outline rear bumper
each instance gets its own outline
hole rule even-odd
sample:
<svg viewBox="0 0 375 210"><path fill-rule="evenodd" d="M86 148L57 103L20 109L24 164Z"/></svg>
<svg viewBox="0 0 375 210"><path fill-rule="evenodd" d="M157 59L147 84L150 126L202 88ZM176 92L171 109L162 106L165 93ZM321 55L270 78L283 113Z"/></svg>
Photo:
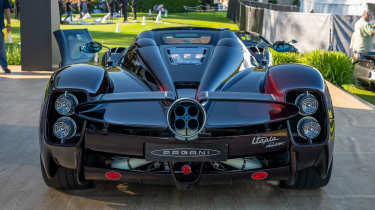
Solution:
<svg viewBox="0 0 375 210"><path fill-rule="evenodd" d="M75 145L56 145L50 144L45 139L41 138L41 156L46 172L49 177L53 177L56 166L60 166L72 169L76 169L78 177L89 180L108 180L105 176L106 172L114 171L121 174L121 181L143 183L166 184L174 184L172 173L155 173L139 171L131 171L103 168L97 165L90 165L85 164L85 154L88 151L111 154L119 156L125 156L141 158L145 157L144 147L145 143L176 143L177 140L165 138L148 138L136 136L130 136L119 134L101 134L86 130L85 137ZM286 130L277 133L261 134L264 136L273 136L278 135L284 139L286 143L278 147L266 148L264 144L251 144L253 135L224 138L200 140L193 141L199 143L225 142L229 145L228 158L247 157L261 155L277 151L288 151L291 155L290 164L286 166L263 169L257 169L245 171L213 172L208 174L202 173L198 183L230 183L236 180L251 180L251 175L256 172L264 171L269 175L266 180L288 180L292 179L297 171L307 167L315 166L319 166L323 176L325 171L329 166L325 164L321 165L316 165L322 162L326 163L330 163L331 151L333 144L328 141L320 145L311 145L299 146L294 144L289 138Z"/></svg>
<svg viewBox="0 0 375 210"><path fill-rule="evenodd" d="M279 131L259 134L227 137L217 137L198 139L188 143L199 143L228 144L228 158L245 157L288 149L290 142L288 135L287 129ZM85 149L87 149L98 152L102 152L141 158L145 158L145 143L156 143L165 144L172 143L183 144L187 142L177 140L174 138L168 137L164 138L160 137L150 137L126 135L114 133L101 134L91 130L87 130L85 136ZM253 138L261 137L269 139L273 138L277 138L277 141L264 143L253 141ZM270 143L281 143L270 147L266 147Z"/></svg>

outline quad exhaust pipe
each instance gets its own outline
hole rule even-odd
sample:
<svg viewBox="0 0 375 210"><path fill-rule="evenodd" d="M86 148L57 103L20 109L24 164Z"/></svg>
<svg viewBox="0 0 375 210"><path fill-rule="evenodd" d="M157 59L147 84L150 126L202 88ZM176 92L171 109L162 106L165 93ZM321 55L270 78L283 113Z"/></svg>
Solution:
<svg viewBox="0 0 375 210"><path fill-rule="evenodd" d="M174 125L177 130L181 130L186 129L192 131L196 131L199 127L198 115L200 112L199 113L199 108L195 105L185 106L179 105L175 108L174 112L176 119L174 123Z"/></svg>
<svg viewBox="0 0 375 210"><path fill-rule="evenodd" d="M198 129L199 125L199 124L198 120L194 119L191 119L187 121L187 122L182 119L177 119L175 122L175 127L177 130L181 130L185 129L194 131Z"/></svg>
<svg viewBox="0 0 375 210"><path fill-rule="evenodd" d="M187 98L180 98L173 103L170 107L167 113L168 121L168 126L171 131L175 134L175 138L179 140L189 140L196 139L201 132L204 128L206 121L206 115L205 108L198 102L193 99Z"/></svg>

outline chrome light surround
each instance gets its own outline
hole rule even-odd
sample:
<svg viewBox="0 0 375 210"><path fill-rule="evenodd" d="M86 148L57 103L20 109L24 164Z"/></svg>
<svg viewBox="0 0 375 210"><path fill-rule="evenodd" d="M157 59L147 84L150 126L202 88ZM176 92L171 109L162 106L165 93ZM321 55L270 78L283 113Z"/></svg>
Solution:
<svg viewBox="0 0 375 210"><path fill-rule="evenodd" d="M192 99L186 98L182 98L175 101L170 107L167 114L168 128L175 134L175 138L179 140L192 140L197 138L204 128L206 123L206 113L204 107L198 102Z"/></svg>
<svg viewBox="0 0 375 210"><path fill-rule="evenodd" d="M315 114L317 111L319 107L319 103L315 96L309 93L310 92L306 92L301 94L296 98L295 103L298 107L299 109L299 113L304 116L311 115Z"/></svg>
<svg viewBox="0 0 375 210"><path fill-rule="evenodd" d="M77 131L77 127L76 123L72 118L68 117L61 117L54 123L53 128L53 133L58 139L65 140L70 139L74 137Z"/></svg>
<svg viewBox="0 0 375 210"><path fill-rule="evenodd" d="M74 109L78 104L78 100L76 96L70 93L65 92L65 93L60 95L56 100L54 106L55 104L55 109L60 115L69 116L73 114L74 113Z"/></svg>
<svg viewBox="0 0 375 210"><path fill-rule="evenodd" d="M309 116L301 119L299 121L297 125L297 131L299 136L310 141L318 137L321 131L321 127L319 123L315 118Z"/></svg>

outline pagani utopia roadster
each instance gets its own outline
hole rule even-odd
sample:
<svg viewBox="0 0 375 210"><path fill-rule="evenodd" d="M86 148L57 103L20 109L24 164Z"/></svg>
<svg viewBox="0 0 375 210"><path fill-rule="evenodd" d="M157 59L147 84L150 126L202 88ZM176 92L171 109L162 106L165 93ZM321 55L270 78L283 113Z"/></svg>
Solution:
<svg viewBox="0 0 375 210"><path fill-rule="evenodd" d="M225 29L183 27L177 28L156 29L142 32L128 48L112 48L104 55L102 65L84 64L71 64L64 66L53 74L47 86L41 112L40 128L41 170L45 183L50 187L64 189L80 189L89 187L96 180L118 181L163 184L174 184L178 187L185 188L198 184L230 183L237 180L280 180L280 186L292 188L317 188L325 186L329 181L332 169L334 138L334 115L330 95L322 75L314 68L302 65L280 65L261 70L252 67L248 50L235 33ZM78 53L68 53L79 48L82 55L87 56L100 51L103 46L95 41L63 51L62 56L75 54L67 60L82 62ZM67 41L57 35L59 43L74 43L71 37Z"/></svg>

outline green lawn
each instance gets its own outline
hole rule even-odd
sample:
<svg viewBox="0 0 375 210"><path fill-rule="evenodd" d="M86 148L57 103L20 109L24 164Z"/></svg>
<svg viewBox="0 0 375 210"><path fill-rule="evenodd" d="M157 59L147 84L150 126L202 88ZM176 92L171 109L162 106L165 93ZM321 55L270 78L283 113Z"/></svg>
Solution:
<svg viewBox="0 0 375 210"><path fill-rule="evenodd" d="M121 24L122 18L115 18L113 23L120 23L120 33L116 33L116 24L86 25L61 25L61 29L76 29L87 28L92 35L94 40L110 47L121 46L128 46L140 32L156 28L187 26L209 27L216 28L228 28L232 30L238 30L238 26L229 19L226 18L226 12L193 12L188 14L182 13L174 13L168 15L168 18L162 18L162 23L156 24L155 21L156 15L148 16L148 13L138 13L137 23L132 23L133 19L129 18L129 23ZM14 43L12 47L8 47L8 58L10 65L19 65L20 63L19 49L20 39L20 23L17 19L12 19L12 37ZM92 23L93 23L96 18L104 16L106 14L94 14L91 19L85 20ZM143 17L144 15L146 18L146 25L141 25Z"/></svg>
<svg viewBox="0 0 375 210"><path fill-rule="evenodd" d="M225 27L234 30L238 30L238 26L229 19L226 18L226 12L218 12L214 13L191 13L187 14L181 13L172 14L168 15L168 18L162 18L163 23L157 24L155 22L156 15L150 16L145 13L139 13L137 19L138 23L132 23L133 19L129 19L129 23L121 24L122 18L115 18L114 23L120 23L120 33L116 33L116 24L90 25L62 25L60 29L70 29L87 28L93 36L94 40L111 47L116 46L128 46L140 32L157 28L169 27L190 26L211 27L216 28ZM95 18L104 16L104 14L95 14L92 19L87 21L92 22ZM144 15L146 18L146 25L141 25L143 17Z"/></svg>
<svg viewBox="0 0 375 210"><path fill-rule="evenodd" d="M346 84L341 86L347 91L355 95L356 95L372 104L374 104L375 106L375 92L363 89L361 89L357 87L353 84Z"/></svg>
<svg viewBox="0 0 375 210"><path fill-rule="evenodd" d="M147 13L137 13L138 17L137 19L138 23L130 23L134 20L129 18L129 23L123 25L121 22L122 18L114 18L114 23L121 23L120 25L121 32L116 34L116 24L86 25L61 25L61 29L74 29L87 28L92 35L95 41L102 42L106 45L111 46L127 46L132 42L136 35L145 30L168 27L187 26L209 27L216 28L228 28L232 30L238 30L238 26L229 19L226 18L226 12L193 12L188 14L182 13L169 14L167 18L162 18L163 23L155 24L155 15L149 17ZM20 43L20 23L17 19L12 19L12 28L13 26L12 35L15 45ZM102 17L106 14L96 14L87 22L93 22L95 18ZM141 25L143 15L147 20L145 26Z"/></svg>

